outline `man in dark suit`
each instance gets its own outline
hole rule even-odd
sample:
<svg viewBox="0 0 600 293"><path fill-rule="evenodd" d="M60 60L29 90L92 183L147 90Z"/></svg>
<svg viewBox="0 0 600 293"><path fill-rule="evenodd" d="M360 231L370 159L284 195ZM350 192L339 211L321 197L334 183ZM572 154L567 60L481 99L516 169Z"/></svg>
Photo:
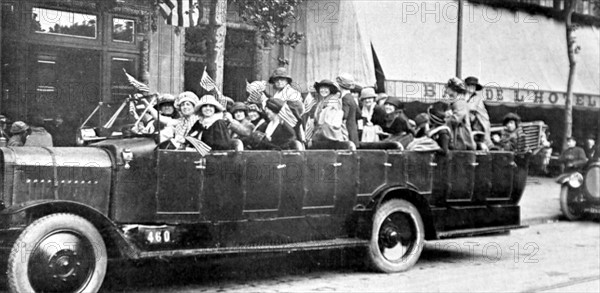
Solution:
<svg viewBox="0 0 600 293"><path fill-rule="evenodd" d="M347 73L343 73L335 79L339 85L341 89L342 103L344 115L343 118L348 132L348 136L349 140L353 142L357 147L359 143L357 121L358 117L360 117L360 113L358 107L350 90L355 87L355 83L353 77Z"/></svg>

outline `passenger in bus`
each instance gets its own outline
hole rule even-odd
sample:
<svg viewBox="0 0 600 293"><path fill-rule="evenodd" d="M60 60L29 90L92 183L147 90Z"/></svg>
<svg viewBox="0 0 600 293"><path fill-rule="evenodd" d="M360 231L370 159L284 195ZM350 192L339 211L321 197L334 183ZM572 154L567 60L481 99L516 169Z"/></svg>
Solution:
<svg viewBox="0 0 600 293"><path fill-rule="evenodd" d="M428 135L430 128L430 119L428 113L422 113L418 115L414 119L416 126L415 134L415 138L406 148L406 150L411 151L424 152L439 151L440 148L436 141L429 137Z"/></svg>
<svg viewBox="0 0 600 293"><path fill-rule="evenodd" d="M335 82L326 79L314 84L314 87L318 95L314 113L314 128L313 143L321 144L325 144L329 142L342 141L348 141L348 133L343 119L344 115L342 99L341 98L339 85Z"/></svg>
<svg viewBox="0 0 600 293"><path fill-rule="evenodd" d="M235 102L232 107L230 111L232 115L234 120L239 123L230 123L230 134L232 139L244 139L250 136L250 135L254 129L254 126L247 117L247 111L248 109L245 103L239 102ZM238 128L238 125L242 127L241 132Z"/></svg>
<svg viewBox="0 0 600 293"><path fill-rule="evenodd" d="M248 103L247 108L247 112L249 121L254 125L254 129L255 129L262 124L265 123L264 115L266 115L264 113L258 105L253 103Z"/></svg>
<svg viewBox="0 0 600 293"><path fill-rule="evenodd" d="M505 115L503 119L503 125L504 127L502 131L500 143L502 150L507 151L518 152L522 152L526 150L525 137L524 132L520 126L521 120L520 116L512 112Z"/></svg>
<svg viewBox="0 0 600 293"><path fill-rule="evenodd" d="M229 125L238 122L234 120L230 114L225 112L225 108L218 102L214 96L210 95L204 95L199 101L197 107L199 114L199 118L190 130L188 136L196 138L207 144L209 146L214 150L227 150L231 149L232 145Z"/></svg>
<svg viewBox="0 0 600 293"><path fill-rule="evenodd" d="M415 138L425 137L427 136L430 129L429 121L430 123L429 115L426 113L421 113L416 116L414 120L416 125L415 134Z"/></svg>
<svg viewBox="0 0 600 293"><path fill-rule="evenodd" d="M266 103L266 107L265 112L269 121L268 123L264 123L257 127L255 132L252 135L252 149L268 149L273 150L290 149L296 139L294 130L288 125L284 123L278 115L285 103L283 100L276 98L271 98Z"/></svg>
<svg viewBox="0 0 600 293"><path fill-rule="evenodd" d="M342 101L343 119L343 123L345 124L348 135L349 140L353 142L357 147L359 143L358 134L357 117L360 117L360 113L358 109L358 105L355 101L351 91L356 85L353 76L348 73L343 73L336 77L336 81L339 86L340 90L340 94Z"/></svg>
<svg viewBox="0 0 600 293"><path fill-rule="evenodd" d="M490 118L484 102L483 96L479 93L483 88L476 77L469 76L465 80L467 102L469 107L470 115L470 119L472 131L482 132L484 136L483 141L486 149L492 146L490 135Z"/></svg>
<svg viewBox="0 0 600 293"><path fill-rule="evenodd" d="M476 150L476 146L471 128L469 116L469 109L466 101L462 100L456 100L451 104L452 111L452 115L447 119L447 123L450 128L453 137L452 139L454 147L454 150Z"/></svg>
<svg viewBox="0 0 600 293"><path fill-rule="evenodd" d="M438 153L443 155L447 154L449 150L453 148L452 143L452 137L450 128L447 125L445 120L450 106L446 103L441 101L433 104L428 108L428 112L430 123L430 129L427 135L431 138L439 145L440 149Z"/></svg>
<svg viewBox="0 0 600 293"><path fill-rule="evenodd" d="M10 147L21 147L25 145L27 138L32 132L30 127L25 122L21 121L15 121L12 125L10 129L11 136L8 141L7 146Z"/></svg>
<svg viewBox="0 0 600 293"><path fill-rule="evenodd" d="M200 118L195 112L196 106L198 105L199 101L198 97L192 92L187 91L180 94L175 100L174 105L178 112L178 118L174 118L160 114L160 118L158 117L159 113L146 99L142 99L148 108L148 112L154 119L159 121L161 125L165 127L165 129L161 131L161 143L162 141L163 131L164 131L171 135L168 139L170 142L172 148L181 149L185 147L185 136L187 136L193 126Z"/></svg>
<svg viewBox="0 0 600 293"><path fill-rule="evenodd" d="M361 112L361 120L359 120L359 126L362 126L362 130L361 141L366 142L377 142L380 140L378 134L382 132L381 126L384 125L386 113L384 108L376 103L375 101L377 97L374 88L368 87L361 90L360 100L362 105Z"/></svg>
<svg viewBox="0 0 600 293"><path fill-rule="evenodd" d="M269 83L273 85L275 92L272 98L276 98L284 101L288 105L294 116L300 121L300 117L304 112L304 103L300 92L296 88L292 86L293 79L288 73L286 68L280 67L275 70L269 79ZM296 135L300 141L305 141L304 132L304 128L302 123L296 123L296 125L288 125L294 129Z"/></svg>
<svg viewBox="0 0 600 293"><path fill-rule="evenodd" d="M401 143L405 147L414 139L414 129L410 126L408 117L404 114L404 106L400 99L395 97L389 97L384 104L384 109L386 113L382 127L382 133L379 134L384 138L384 141L396 141Z"/></svg>
<svg viewBox="0 0 600 293"><path fill-rule="evenodd" d="M158 98L157 104L156 104L155 108L161 115L169 117L175 119L177 119L179 115L175 108L174 104L175 102L175 98L173 95L169 94L161 94Z"/></svg>

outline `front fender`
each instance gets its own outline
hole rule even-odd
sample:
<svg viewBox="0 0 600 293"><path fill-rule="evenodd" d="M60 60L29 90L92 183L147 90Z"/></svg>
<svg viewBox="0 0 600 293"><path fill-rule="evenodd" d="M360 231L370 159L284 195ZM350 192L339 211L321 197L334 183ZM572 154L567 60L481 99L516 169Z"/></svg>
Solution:
<svg viewBox="0 0 600 293"><path fill-rule="evenodd" d="M58 213L68 213L78 215L89 221L96 227L106 243L110 258L135 258L139 253L139 249L132 243L127 240L117 226L107 217L99 211L91 207L79 202L63 200L36 200L12 206L0 211L0 230L21 230L38 218L51 214Z"/></svg>

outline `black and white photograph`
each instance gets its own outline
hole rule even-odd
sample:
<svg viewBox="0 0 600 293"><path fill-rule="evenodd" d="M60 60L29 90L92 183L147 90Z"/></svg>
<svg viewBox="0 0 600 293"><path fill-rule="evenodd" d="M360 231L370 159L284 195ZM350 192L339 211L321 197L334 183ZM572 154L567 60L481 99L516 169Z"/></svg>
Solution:
<svg viewBox="0 0 600 293"><path fill-rule="evenodd" d="M600 0L0 0L0 292L173 292L600 292Z"/></svg>

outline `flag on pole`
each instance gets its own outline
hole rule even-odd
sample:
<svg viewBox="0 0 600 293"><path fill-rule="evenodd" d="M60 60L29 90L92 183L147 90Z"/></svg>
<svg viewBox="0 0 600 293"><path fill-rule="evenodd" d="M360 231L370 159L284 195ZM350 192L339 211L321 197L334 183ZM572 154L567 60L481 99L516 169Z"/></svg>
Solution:
<svg viewBox="0 0 600 293"><path fill-rule="evenodd" d="M201 87L210 92L213 90L217 91L216 92L216 99L225 109L227 106L227 100L219 90L214 80L210 77L206 71L206 67L205 66L200 82Z"/></svg>
<svg viewBox="0 0 600 293"><path fill-rule="evenodd" d="M292 128L294 128L298 122L298 120L287 103L284 103L284 104L280 111L278 115L283 121L285 123L291 127Z"/></svg>
<svg viewBox="0 0 600 293"><path fill-rule="evenodd" d="M211 91L214 89L218 88L217 87L214 81L208 74L206 71L206 68L205 68L202 75L200 82L201 87L210 92Z"/></svg>
<svg viewBox="0 0 600 293"><path fill-rule="evenodd" d="M212 149L210 146L198 139L190 136L185 137L185 138L198 152L202 157L206 156Z"/></svg>
<svg viewBox="0 0 600 293"><path fill-rule="evenodd" d="M139 81L132 76L128 74L124 68L123 69L123 70L127 78L129 83L140 92L150 92L150 90L149 86Z"/></svg>
<svg viewBox="0 0 600 293"><path fill-rule="evenodd" d="M162 0L159 4L160 11L164 18L167 24L172 25L183 27L188 27L195 26L198 22L200 16L200 12L198 8L197 0Z"/></svg>
<svg viewBox="0 0 600 293"><path fill-rule="evenodd" d="M309 118L306 124L305 136L306 140L306 141L310 141L312 138L314 134L314 120L315 119Z"/></svg>

